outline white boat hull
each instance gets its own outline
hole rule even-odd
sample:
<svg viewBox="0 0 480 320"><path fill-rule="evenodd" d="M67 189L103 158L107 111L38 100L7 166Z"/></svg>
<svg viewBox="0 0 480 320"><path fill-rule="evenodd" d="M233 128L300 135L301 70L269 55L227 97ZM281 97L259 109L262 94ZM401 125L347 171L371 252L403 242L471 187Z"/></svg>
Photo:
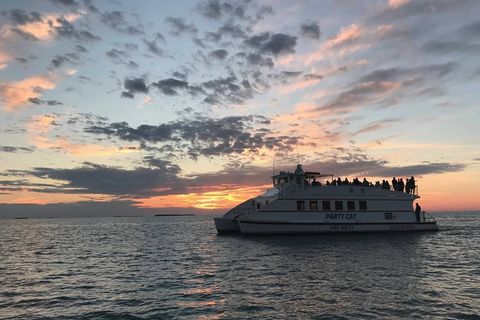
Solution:
<svg viewBox="0 0 480 320"><path fill-rule="evenodd" d="M235 220L219 217L215 217L214 220L217 231L219 234L228 233L240 233L240 230L239 225L237 220Z"/></svg>
<svg viewBox="0 0 480 320"><path fill-rule="evenodd" d="M241 234L303 234L330 233L361 232L395 232L418 231L438 231L438 225L434 222L420 222L398 223L356 223L352 224L338 223L294 223L284 222L262 221L239 221L239 226Z"/></svg>

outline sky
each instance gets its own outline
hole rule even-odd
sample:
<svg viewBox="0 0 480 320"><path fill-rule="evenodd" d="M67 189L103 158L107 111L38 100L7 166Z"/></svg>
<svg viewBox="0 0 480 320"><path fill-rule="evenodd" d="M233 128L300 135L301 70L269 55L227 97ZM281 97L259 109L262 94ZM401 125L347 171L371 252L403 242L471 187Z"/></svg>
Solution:
<svg viewBox="0 0 480 320"><path fill-rule="evenodd" d="M164 212L220 213L270 188L272 171L293 170L300 161L305 169L344 177L377 180L416 176L422 208L428 211L480 210L480 128L480 81L480 2L467 0L289 1L120 1L59 0L31 1L0 1L0 217L150 214Z"/></svg>

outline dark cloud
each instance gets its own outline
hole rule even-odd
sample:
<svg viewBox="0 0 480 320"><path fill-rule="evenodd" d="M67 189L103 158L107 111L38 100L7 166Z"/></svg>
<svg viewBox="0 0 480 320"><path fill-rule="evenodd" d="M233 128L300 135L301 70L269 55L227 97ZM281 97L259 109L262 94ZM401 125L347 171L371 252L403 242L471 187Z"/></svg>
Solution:
<svg viewBox="0 0 480 320"><path fill-rule="evenodd" d="M459 10L461 8L477 1L468 0L462 1L438 0L425 0L421 1L408 1L398 7L385 9L372 19L374 21L387 21L390 23L396 20L407 20L420 15L439 15L443 13L447 13Z"/></svg>
<svg viewBox="0 0 480 320"><path fill-rule="evenodd" d="M267 32L247 38L244 42L251 47L260 51L260 52L267 53L277 56L278 55L286 54L295 52L295 47L297 43L297 38L286 34L278 33L270 35L270 33Z"/></svg>
<svg viewBox="0 0 480 320"><path fill-rule="evenodd" d="M422 48L426 52L434 54L450 54L454 53L477 54L480 50L480 20L466 25L457 30L456 32L446 35L439 39L430 41L424 44Z"/></svg>
<svg viewBox="0 0 480 320"><path fill-rule="evenodd" d="M52 3L66 7L73 8L77 8L79 7L79 3L77 1L73 0L50 0Z"/></svg>
<svg viewBox="0 0 480 320"><path fill-rule="evenodd" d="M197 8L200 13L204 16L208 18L214 19L218 19L221 17L222 13L222 4L217 0L210 0L199 4Z"/></svg>
<svg viewBox="0 0 480 320"><path fill-rule="evenodd" d="M433 84L451 73L457 67L456 63L450 62L450 63L427 65L409 68L393 68L376 70L367 75L362 77L352 84L338 95L329 103L319 108L319 110L346 110L370 104L375 104L385 100L387 97L392 98L397 94L403 93L409 91L412 96L419 96L425 88L425 84ZM395 99L390 99L388 103L393 103ZM442 84L438 82L438 87Z"/></svg>
<svg viewBox="0 0 480 320"><path fill-rule="evenodd" d="M274 75L274 78L279 79L283 81L285 81L291 78L295 78L302 74L304 72L300 71L282 71L279 73Z"/></svg>
<svg viewBox="0 0 480 320"><path fill-rule="evenodd" d="M315 22L311 22L311 23L302 24L300 27L300 33L302 36L312 38L317 40L320 38L320 34L321 34L319 25Z"/></svg>
<svg viewBox="0 0 480 320"><path fill-rule="evenodd" d="M29 23L38 22L42 22L41 15L40 13L36 12L29 12L29 13L21 9L13 9L8 11L3 11L2 10L1 15L6 16L13 24L18 25L23 25Z"/></svg>
<svg viewBox="0 0 480 320"><path fill-rule="evenodd" d="M184 20L184 19L176 17L167 17L165 21L169 24L171 29L170 33L176 36L187 34L193 35L197 33L199 31L193 23L187 24Z"/></svg>
<svg viewBox="0 0 480 320"><path fill-rule="evenodd" d="M27 100L31 103L38 105L48 105L50 106L63 105L63 103L57 100L42 100L38 98L30 98Z"/></svg>
<svg viewBox="0 0 480 320"><path fill-rule="evenodd" d="M318 80L323 79L323 76L319 74L313 73L308 73L310 74L305 74L304 77L305 80L311 80L315 79Z"/></svg>
<svg viewBox="0 0 480 320"><path fill-rule="evenodd" d="M156 40L150 41L146 39L143 39L143 41L146 46L148 51L153 54L160 57L164 57L165 55L163 50L159 47L157 42Z"/></svg>
<svg viewBox="0 0 480 320"><path fill-rule="evenodd" d="M121 33L132 35L145 35L144 26L140 23L135 24L130 24L125 18L123 12L119 11L113 11L109 12L103 12L100 19L104 24L117 31Z"/></svg>
<svg viewBox="0 0 480 320"><path fill-rule="evenodd" d="M217 49L219 50L215 50L211 52L210 52L209 56L215 58L219 60L223 60L228 56L228 52L224 49Z"/></svg>
<svg viewBox="0 0 480 320"><path fill-rule="evenodd" d="M75 47L74 47L77 52L82 53L86 53L89 51L83 46L79 45L75 45Z"/></svg>
<svg viewBox="0 0 480 320"><path fill-rule="evenodd" d="M158 125L142 125L136 128L131 127L125 122L106 125L99 124L87 127L84 131L94 134L101 134L127 141L138 141L142 143L158 143L165 142L174 143L178 154L183 154L193 158L200 156L214 156L234 154L246 152L256 153L263 148L272 149L277 148L286 152L293 150L293 146L301 144L301 138L289 136L278 136L266 128L257 131L253 130L253 125L269 125L269 119L259 116L249 116L227 117L215 119L197 115L194 119L186 118Z"/></svg>
<svg viewBox="0 0 480 320"><path fill-rule="evenodd" d="M78 54L74 53L67 53L63 55L55 55L53 59L51 61L51 67L55 68L59 68L63 66L63 65L67 63L74 64L78 64L80 60Z"/></svg>
<svg viewBox="0 0 480 320"><path fill-rule="evenodd" d="M267 58L257 53L249 53L247 56L247 62L249 65L256 66L267 67L272 68L274 65L273 61L271 58Z"/></svg>
<svg viewBox="0 0 480 320"><path fill-rule="evenodd" d="M10 153L25 152L33 152L34 150L34 148L27 147L23 147L5 146L0 146L0 152Z"/></svg>
<svg viewBox="0 0 480 320"><path fill-rule="evenodd" d="M12 28L9 30L13 32L16 34L26 40L31 41L38 41L39 39L31 33L27 32L26 32L17 28Z"/></svg>
<svg viewBox="0 0 480 320"><path fill-rule="evenodd" d="M128 78L124 80L124 89L127 90L122 92L121 96L125 98L133 98L135 93L143 93L147 94L149 91L149 89L145 79L141 78Z"/></svg>
<svg viewBox="0 0 480 320"><path fill-rule="evenodd" d="M127 51L114 48L112 48L112 49L106 52L106 54L114 63L126 65L128 68L132 69L136 69L138 68L138 64L131 60L129 60L129 54Z"/></svg>
<svg viewBox="0 0 480 320"><path fill-rule="evenodd" d="M30 190L40 192L85 193L90 193L116 195L148 195L153 193L155 188L164 186L173 185L179 180L178 176L180 169L178 166L167 161L156 161L152 167L141 167L130 170L114 167L95 164L86 162L82 167L67 169L47 168L41 167L30 170L24 171L24 175L29 175L37 178L61 181L62 185L51 186L42 189Z"/></svg>
<svg viewBox="0 0 480 320"><path fill-rule="evenodd" d="M177 95L178 94L177 90L182 89L184 89L188 87L188 82L172 78L167 78L169 79L165 79L155 82L154 81L151 85L156 88L160 90L163 94L171 96L173 95Z"/></svg>
<svg viewBox="0 0 480 320"><path fill-rule="evenodd" d="M238 38L242 39L246 37L246 33L243 28L239 25L233 24L231 22L227 22L219 28L217 33L214 34L219 36L218 37L218 38L213 37L218 40L220 40L220 38L224 36L228 36L234 39L238 39Z"/></svg>
<svg viewBox="0 0 480 320"><path fill-rule="evenodd" d="M85 42L89 42L101 40L101 38L93 34L89 31L85 30L77 30L72 23L63 18L58 18L56 19L60 26L55 26L54 28L58 36L69 39L74 40Z"/></svg>

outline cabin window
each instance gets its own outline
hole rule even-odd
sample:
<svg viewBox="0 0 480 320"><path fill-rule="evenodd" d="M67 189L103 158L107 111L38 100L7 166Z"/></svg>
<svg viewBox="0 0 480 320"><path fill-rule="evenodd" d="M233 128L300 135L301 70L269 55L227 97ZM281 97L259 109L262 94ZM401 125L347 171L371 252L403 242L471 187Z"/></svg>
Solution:
<svg viewBox="0 0 480 320"><path fill-rule="evenodd" d="M260 203L257 203L257 207L256 205L257 209L260 209Z"/></svg>
<svg viewBox="0 0 480 320"><path fill-rule="evenodd" d="M363 211L367 210L367 202L365 201L359 201L359 209Z"/></svg>
<svg viewBox="0 0 480 320"><path fill-rule="evenodd" d="M316 201L310 201L309 204L309 209L312 211L317 211L318 209L318 202Z"/></svg>
<svg viewBox="0 0 480 320"><path fill-rule="evenodd" d="M331 210L331 206L330 201L322 201L322 205L323 209L324 210L328 211Z"/></svg>
<svg viewBox="0 0 480 320"><path fill-rule="evenodd" d="M392 220L393 218L392 213L385 213L384 216L385 220Z"/></svg>
<svg viewBox="0 0 480 320"><path fill-rule="evenodd" d="M335 210L343 210L343 201L335 201Z"/></svg>
<svg viewBox="0 0 480 320"><path fill-rule="evenodd" d="M352 211L355 210L355 202L353 201L347 201L347 209Z"/></svg>
<svg viewBox="0 0 480 320"><path fill-rule="evenodd" d="M268 205L269 203L269 201L267 199L265 202L265 205Z"/></svg>
<svg viewBox="0 0 480 320"><path fill-rule="evenodd" d="M297 201L297 210L300 211L304 211L305 209L305 202L303 201Z"/></svg>

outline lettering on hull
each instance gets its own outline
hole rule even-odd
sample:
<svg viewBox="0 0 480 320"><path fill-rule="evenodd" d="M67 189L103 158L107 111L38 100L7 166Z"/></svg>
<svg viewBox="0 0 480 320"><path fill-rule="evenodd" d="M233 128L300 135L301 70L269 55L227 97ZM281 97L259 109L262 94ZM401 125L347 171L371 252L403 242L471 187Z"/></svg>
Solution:
<svg viewBox="0 0 480 320"><path fill-rule="evenodd" d="M326 214L326 220L351 220L355 221L356 219L356 213L333 213L331 214Z"/></svg>

